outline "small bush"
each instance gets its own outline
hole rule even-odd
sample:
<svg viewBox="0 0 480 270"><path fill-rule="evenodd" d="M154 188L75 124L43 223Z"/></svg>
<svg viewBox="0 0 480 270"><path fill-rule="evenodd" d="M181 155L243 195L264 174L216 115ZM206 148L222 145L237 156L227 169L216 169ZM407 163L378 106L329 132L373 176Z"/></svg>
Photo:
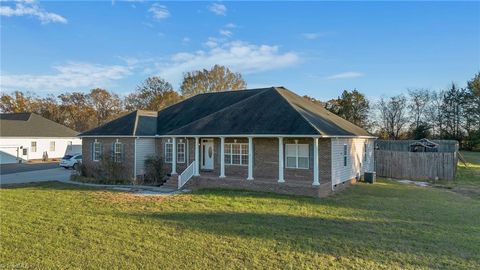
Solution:
<svg viewBox="0 0 480 270"><path fill-rule="evenodd" d="M164 183L165 182L165 178L166 176L164 170L164 165L163 160L159 157L151 156L145 160L145 167L144 184L156 185L160 185Z"/></svg>
<svg viewBox="0 0 480 270"><path fill-rule="evenodd" d="M107 155L100 160L99 164L89 165L83 163L79 165L77 169L78 175L84 178L82 182L87 182L101 184L132 184L132 181L125 177L126 173L125 167L123 163L116 162Z"/></svg>

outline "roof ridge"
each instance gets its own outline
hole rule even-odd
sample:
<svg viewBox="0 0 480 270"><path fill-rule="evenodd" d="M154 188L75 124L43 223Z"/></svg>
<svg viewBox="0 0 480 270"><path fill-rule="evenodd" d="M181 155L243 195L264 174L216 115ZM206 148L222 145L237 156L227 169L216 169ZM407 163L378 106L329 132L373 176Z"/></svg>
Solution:
<svg viewBox="0 0 480 270"><path fill-rule="evenodd" d="M275 90L275 87L270 87L268 88L258 88L260 89L264 89L257 93L239 101L231 104L219 110L204 116L200 118L186 124L173 130L170 130L167 134L183 128L199 121L212 115L223 111L228 109L233 106L246 101L256 96L269 90ZM255 89L250 89L253 90ZM236 91L238 90L233 90Z"/></svg>
<svg viewBox="0 0 480 270"><path fill-rule="evenodd" d="M190 97L201 95L211 94L224 93L235 93L241 91L264 91L275 87L272 86L270 87L265 87L246 89L227 89L218 91L214 91L208 92L198 93Z"/></svg>
<svg viewBox="0 0 480 270"><path fill-rule="evenodd" d="M293 110L303 119L315 130L320 134L318 135L322 135L320 130L303 115L299 112L295 105L294 105L286 98L280 93L279 88L281 88L286 91L290 92L297 95L286 88L282 86L279 87L274 87L276 92L280 95L282 99L286 101Z"/></svg>
<svg viewBox="0 0 480 270"><path fill-rule="evenodd" d="M134 136L136 135L137 127L138 124L139 110L136 110L135 113L135 119L132 135Z"/></svg>

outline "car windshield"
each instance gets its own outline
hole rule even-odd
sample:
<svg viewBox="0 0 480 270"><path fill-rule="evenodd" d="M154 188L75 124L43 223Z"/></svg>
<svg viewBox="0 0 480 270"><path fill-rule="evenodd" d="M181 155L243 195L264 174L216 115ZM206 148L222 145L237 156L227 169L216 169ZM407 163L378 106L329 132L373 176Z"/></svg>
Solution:
<svg viewBox="0 0 480 270"><path fill-rule="evenodd" d="M70 160L69 159L73 157L70 155L65 155L62 159Z"/></svg>
<svg viewBox="0 0 480 270"><path fill-rule="evenodd" d="M77 160L82 159L82 155L79 155L74 158L77 159Z"/></svg>

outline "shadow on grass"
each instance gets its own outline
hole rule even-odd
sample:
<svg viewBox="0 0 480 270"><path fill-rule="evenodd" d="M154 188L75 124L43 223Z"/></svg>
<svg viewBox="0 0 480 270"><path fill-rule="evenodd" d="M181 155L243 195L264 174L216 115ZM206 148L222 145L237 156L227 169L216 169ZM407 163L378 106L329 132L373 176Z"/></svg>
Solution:
<svg viewBox="0 0 480 270"><path fill-rule="evenodd" d="M159 213L129 213L135 218L145 218L165 222L180 230L191 230L220 236L250 238L269 240L274 240L278 245L301 252L307 252L324 253L336 257L347 254L374 261L385 263L392 260L401 263L417 264L421 261L420 267L438 267L437 263L448 264L452 267L463 260L476 260L480 259L475 249L456 244L458 239L448 236L447 232L440 231L426 234L414 227L418 225L402 221L395 221L385 222L328 218L274 214L223 212L197 212L191 213L181 212ZM459 249L458 253L453 253L450 249ZM450 258L450 261L441 261L446 257ZM418 256L425 257L419 261ZM398 258L391 254L399 254Z"/></svg>

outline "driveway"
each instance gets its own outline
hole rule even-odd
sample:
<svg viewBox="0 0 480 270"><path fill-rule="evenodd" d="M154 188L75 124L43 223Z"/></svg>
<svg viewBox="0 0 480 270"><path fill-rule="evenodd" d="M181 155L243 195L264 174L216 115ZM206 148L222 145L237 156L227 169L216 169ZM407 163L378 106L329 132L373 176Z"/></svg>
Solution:
<svg viewBox="0 0 480 270"><path fill-rule="evenodd" d="M27 183L34 182L57 181L68 181L73 170L67 170L62 168L57 167L53 169L46 169L26 171L14 173L0 175L0 185L5 185Z"/></svg>
<svg viewBox="0 0 480 270"><path fill-rule="evenodd" d="M43 162L41 163L20 163L4 164L0 164L0 175L1 175L24 172L31 171L45 170L50 169L57 168L59 167L58 162Z"/></svg>

